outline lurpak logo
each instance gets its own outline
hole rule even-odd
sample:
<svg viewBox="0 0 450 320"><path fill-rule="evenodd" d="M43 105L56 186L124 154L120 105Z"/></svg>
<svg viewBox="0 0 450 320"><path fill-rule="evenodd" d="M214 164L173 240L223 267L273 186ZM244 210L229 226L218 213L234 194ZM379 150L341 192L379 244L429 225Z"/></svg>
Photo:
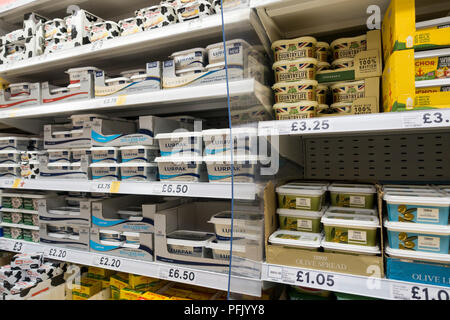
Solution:
<svg viewBox="0 0 450 320"><path fill-rule="evenodd" d="M213 168L215 169L213 170L220 172L232 171L231 170L231 166L217 166ZM240 171L241 168L235 166L234 169L235 173L237 171Z"/></svg>
<svg viewBox="0 0 450 320"><path fill-rule="evenodd" d="M183 167L164 167L164 170L167 171L183 171L186 169Z"/></svg>

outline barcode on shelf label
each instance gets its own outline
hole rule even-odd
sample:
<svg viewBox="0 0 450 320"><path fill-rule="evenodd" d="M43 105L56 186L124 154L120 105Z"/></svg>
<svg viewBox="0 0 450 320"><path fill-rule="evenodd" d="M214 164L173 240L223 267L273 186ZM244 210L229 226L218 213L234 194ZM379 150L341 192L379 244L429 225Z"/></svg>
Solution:
<svg viewBox="0 0 450 320"><path fill-rule="evenodd" d="M267 276L269 279L278 280L282 280L282 267L270 266L268 268L268 272Z"/></svg>

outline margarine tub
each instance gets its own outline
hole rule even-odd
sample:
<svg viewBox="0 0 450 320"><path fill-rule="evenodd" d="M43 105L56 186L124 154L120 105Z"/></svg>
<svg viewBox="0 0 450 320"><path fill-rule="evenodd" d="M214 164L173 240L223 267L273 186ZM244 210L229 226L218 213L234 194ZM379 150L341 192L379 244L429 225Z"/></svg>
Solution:
<svg viewBox="0 0 450 320"><path fill-rule="evenodd" d="M231 249L230 241L223 241L213 240L206 243L206 248L211 249L213 254L213 258L219 260L225 260L229 261L230 257L230 247ZM232 248L232 256L245 257L246 249L245 244L239 244L233 241Z"/></svg>
<svg viewBox="0 0 450 320"><path fill-rule="evenodd" d="M203 162L203 158L199 156L193 157L176 157L173 156L169 157L159 157L154 160L158 164L159 176L161 181L169 180L178 181L192 181L197 182L202 180L206 170Z"/></svg>
<svg viewBox="0 0 450 320"><path fill-rule="evenodd" d="M49 149L48 152L47 150L48 154L49 163L54 163L58 162L65 163L70 163L72 158L71 151L68 149Z"/></svg>
<svg viewBox="0 0 450 320"><path fill-rule="evenodd" d="M170 58L174 60L175 66L176 71L198 67L203 68L206 66L206 59L207 53L206 49L202 48L195 48L187 50L173 53Z"/></svg>
<svg viewBox="0 0 450 320"><path fill-rule="evenodd" d="M292 209L312 211L322 211L323 198L327 189L322 186L301 186L293 184L287 184L276 188L276 191L278 199L278 208L283 209Z"/></svg>
<svg viewBox="0 0 450 320"><path fill-rule="evenodd" d="M375 204L375 200L376 190L374 186L369 184L344 184L334 183L329 186L328 190L330 191L331 204L332 206L345 207L372 209Z"/></svg>
<svg viewBox="0 0 450 320"><path fill-rule="evenodd" d="M434 225L418 223L402 222L395 222L384 220L384 226L386 227L388 235L389 247L393 249L397 249L417 251L430 252L445 254L449 254L450 225Z"/></svg>
<svg viewBox="0 0 450 320"><path fill-rule="evenodd" d="M431 193L409 193L407 194L387 191L384 195L383 199L386 201L387 205L389 221L394 221L429 224L445 225L449 225L449 217L450 197L437 192Z"/></svg>
<svg viewBox="0 0 450 320"><path fill-rule="evenodd" d="M330 53L330 47L328 43L324 42L317 42L315 46L315 55L314 57L320 62L328 62L328 58Z"/></svg>
<svg viewBox="0 0 450 320"><path fill-rule="evenodd" d="M255 182L257 172L259 157L252 155L237 155L233 156L233 172L231 165L231 156L215 155L217 156L204 156L204 162L206 163L209 182L220 182L249 183Z"/></svg>
<svg viewBox="0 0 450 320"><path fill-rule="evenodd" d="M210 64L215 64L224 63L225 59L224 49L223 42L218 42L220 43L213 44L206 47L208 55L208 60ZM226 42L226 47L228 51L226 52L233 51L236 47L244 51L242 52L247 52L251 46L247 42L241 39L235 39Z"/></svg>
<svg viewBox="0 0 450 320"><path fill-rule="evenodd" d="M159 156L159 151L158 147L154 146L145 146L137 145L135 146L128 146L120 147L121 158L123 163L131 162L136 163L146 163L153 162L155 158Z"/></svg>
<svg viewBox="0 0 450 320"><path fill-rule="evenodd" d="M81 78L86 76L90 74L94 74L97 71L101 71L98 68L90 66L91 67L72 68L66 71L67 74L69 74L70 84L79 83Z"/></svg>
<svg viewBox="0 0 450 320"><path fill-rule="evenodd" d="M120 159L119 147L93 147L89 150L91 151L92 162L95 163L101 162L104 163L118 163Z"/></svg>
<svg viewBox="0 0 450 320"><path fill-rule="evenodd" d="M304 58L300 59L291 61L279 61L274 63L272 67L275 73L275 82L292 82L304 80L315 80L317 63L318 63L317 59L313 58Z"/></svg>
<svg viewBox="0 0 450 320"><path fill-rule="evenodd" d="M229 155L231 152L231 144L233 144L233 154L239 155L248 154L257 155L257 128L251 127L244 127L242 128L220 129L211 129L202 131L202 135L205 147L204 151L205 155L217 155L224 154ZM231 143L231 136L233 140Z"/></svg>
<svg viewBox="0 0 450 320"><path fill-rule="evenodd" d="M367 215L378 216L378 213L376 209L370 209L354 208L338 207L334 207L332 206L328 208L326 212L332 213L335 214L343 214L362 215Z"/></svg>
<svg viewBox="0 0 450 320"><path fill-rule="evenodd" d="M331 49L333 53L333 59L335 60L343 58L353 58L358 53L362 51L367 51L367 44L366 35L362 35L357 37L349 38L342 38L334 40L330 45Z"/></svg>
<svg viewBox="0 0 450 320"><path fill-rule="evenodd" d="M342 253L354 255L358 255L362 254L367 255L376 255L381 253L379 245L372 246L358 245L350 244L346 244L335 242L331 242L322 240L321 245L324 249L325 252L336 253Z"/></svg>
<svg viewBox="0 0 450 320"><path fill-rule="evenodd" d="M168 252L174 254L185 255L195 257L204 257L204 250L209 241L214 240L214 234L203 232L182 230L178 230L168 234L166 237L167 239L167 246Z"/></svg>
<svg viewBox="0 0 450 320"><path fill-rule="evenodd" d="M188 3L184 3L183 5L179 5L176 11L177 13L178 20L181 22L187 21L200 18L214 13L214 10L210 2L205 0L195 0Z"/></svg>
<svg viewBox="0 0 450 320"><path fill-rule="evenodd" d="M30 83L15 83L13 84L9 84L9 86L11 97L25 96L29 96L30 94Z"/></svg>
<svg viewBox="0 0 450 320"><path fill-rule="evenodd" d="M325 241L346 244L350 244L373 247L377 245L377 230L380 226L379 220L377 216L367 215L345 214L341 214L326 212L321 219L321 221L324 227L325 235Z"/></svg>
<svg viewBox="0 0 450 320"><path fill-rule="evenodd" d="M316 101L316 93L318 85L318 82L314 80L303 80L305 81L289 82L283 82L274 84L272 88L274 92L275 96L275 103L295 103L303 100Z"/></svg>
<svg viewBox="0 0 450 320"><path fill-rule="evenodd" d="M319 250L323 236L323 234L317 233L308 233L296 231L278 230L272 234L269 238L269 242L273 245L281 246L286 247L290 247L314 251L319 251Z"/></svg>
<svg viewBox="0 0 450 320"><path fill-rule="evenodd" d="M316 72L316 73L322 71L328 70L332 67L331 66L328 62L324 62L320 61L317 63Z"/></svg>
<svg viewBox="0 0 450 320"><path fill-rule="evenodd" d="M90 167L93 181L94 180L118 181L120 178L119 172L120 170L120 164L114 163L96 162L98 163L94 163L90 164Z"/></svg>
<svg viewBox="0 0 450 320"><path fill-rule="evenodd" d="M301 101L294 103L278 103L273 106L273 109L275 113L276 119L277 120L302 119L312 118L316 116L317 112L318 102L316 101Z"/></svg>
<svg viewBox="0 0 450 320"><path fill-rule="evenodd" d="M78 148L74 149L70 149L70 150L72 154L72 162L80 162L82 157L85 156L91 156L91 151L90 149L82 148Z"/></svg>
<svg viewBox="0 0 450 320"><path fill-rule="evenodd" d="M317 233L321 232L321 225L320 221L326 209L324 206L321 211L308 211L292 209L277 209L279 224L281 230L287 230L308 232Z"/></svg>
<svg viewBox="0 0 450 320"><path fill-rule="evenodd" d="M0 164L0 177L4 178L7 177L19 177L21 176L20 171L20 164Z"/></svg>
<svg viewBox="0 0 450 320"><path fill-rule="evenodd" d="M357 99L365 97L365 80L357 81L343 82L334 84L330 87L332 92L333 98L333 103L344 102L352 102Z"/></svg>
<svg viewBox="0 0 450 320"><path fill-rule="evenodd" d="M14 164L19 163L21 160L21 152L16 150L1 150L0 153L0 164L10 164L8 163Z"/></svg>
<svg viewBox="0 0 450 320"><path fill-rule="evenodd" d="M354 59L352 58L341 58L343 59L339 59L332 61L331 65L332 69L338 69L353 68L354 66Z"/></svg>
<svg viewBox="0 0 450 320"><path fill-rule="evenodd" d="M327 102L327 98L328 90L329 90L327 85L319 84L318 85L316 89L316 99L319 105L328 103Z"/></svg>
<svg viewBox="0 0 450 320"><path fill-rule="evenodd" d="M158 165L155 163L140 163L129 162L120 164L121 180L136 181L157 181L158 175Z"/></svg>
<svg viewBox="0 0 450 320"><path fill-rule="evenodd" d="M274 51L275 61L279 61L288 60L288 61L295 60L302 58L314 58L316 53L315 48L317 41L314 37L301 37L296 39L284 40L279 40L272 43L272 50Z"/></svg>
<svg viewBox="0 0 450 320"><path fill-rule="evenodd" d="M175 132L171 133L161 133L156 135L155 139L158 140L160 151L162 157L168 156L179 155L196 155L201 156L203 151L202 144L202 132Z"/></svg>
<svg viewBox="0 0 450 320"><path fill-rule="evenodd" d="M233 240L235 240L244 238L248 240L258 240L262 239L263 233L263 218L261 215L253 214L243 211L234 211L233 216ZM217 240L222 241L230 241L231 237L231 218L232 216L231 211L222 211L212 216L208 222L214 224L215 231Z"/></svg>

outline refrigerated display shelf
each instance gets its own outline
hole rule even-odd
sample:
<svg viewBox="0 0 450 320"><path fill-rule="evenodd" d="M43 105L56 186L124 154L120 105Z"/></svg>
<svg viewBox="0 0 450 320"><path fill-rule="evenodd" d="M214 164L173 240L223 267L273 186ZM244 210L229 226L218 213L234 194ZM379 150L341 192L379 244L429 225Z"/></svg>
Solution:
<svg viewBox="0 0 450 320"><path fill-rule="evenodd" d="M39 228L38 226L34 226L22 224L18 224L3 222L1 222L0 225L0 227L8 227L17 228L33 230L39 230Z"/></svg>

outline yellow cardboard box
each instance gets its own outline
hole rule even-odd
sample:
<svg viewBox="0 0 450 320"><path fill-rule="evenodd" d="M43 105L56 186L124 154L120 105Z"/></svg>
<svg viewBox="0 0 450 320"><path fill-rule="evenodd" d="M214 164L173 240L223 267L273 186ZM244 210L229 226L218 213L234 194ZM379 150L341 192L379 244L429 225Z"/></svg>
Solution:
<svg viewBox="0 0 450 320"><path fill-rule="evenodd" d="M416 30L414 40L414 47L417 51L417 49L431 49L445 47L450 45L450 28L447 23L443 26L439 25L421 29Z"/></svg>
<svg viewBox="0 0 450 320"><path fill-rule="evenodd" d="M102 286L101 281L94 279L93 279L85 277L81 278L80 283L75 283L75 281L72 285L72 294L88 298L93 295L101 291L102 290Z"/></svg>
<svg viewBox="0 0 450 320"><path fill-rule="evenodd" d="M129 287L135 290L140 291L146 291L152 287L159 286L162 282L162 280L145 276L130 274L128 279Z"/></svg>
<svg viewBox="0 0 450 320"><path fill-rule="evenodd" d="M158 294L151 292L146 292L140 296L138 300L172 300L168 297L160 294Z"/></svg>
<svg viewBox="0 0 450 320"><path fill-rule="evenodd" d="M443 108L450 108L450 86L434 86L432 87L417 88L415 94L415 109Z"/></svg>
<svg viewBox="0 0 450 320"><path fill-rule="evenodd" d="M108 278L115 273L115 271L106 269L99 268L97 267L89 266L88 269L88 277L96 279L103 279Z"/></svg>
<svg viewBox="0 0 450 320"><path fill-rule="evenodd" d="M128 288L123 288L121 289L120 290L120 295L119 299L122 300L139 300L139 297L144 293L139 291L138 291Z"/></svg>
<svg viewBox="0 0 450 320"><path fill-rule="evenodd" d="M128 274L122 274L116 273L118 274L113 275L110 277L110 281L111 295L113 300L117 300L120 299L120 290L129 286L128 279Z"/></svg>

